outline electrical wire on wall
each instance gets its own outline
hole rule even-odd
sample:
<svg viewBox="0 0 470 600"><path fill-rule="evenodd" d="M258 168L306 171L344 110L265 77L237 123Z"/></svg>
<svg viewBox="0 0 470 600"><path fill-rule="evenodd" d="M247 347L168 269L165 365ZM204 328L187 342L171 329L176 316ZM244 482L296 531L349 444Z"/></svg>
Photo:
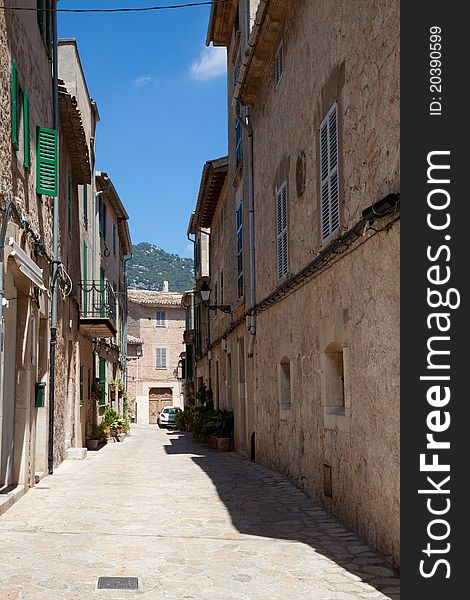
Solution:
<svg viewBox="0 0 470 600"><path fill-rule="evenodd" d="M362 217L354 226L339 237L324 250L318 253L313 260L298 272L290 277L270 294L234 321L220 337L211 343L209 350L217 346L244 321L253 314L259 314L297 290L307 282L328 270L341 258L355 251L374 236L382 232L388 232L400 218L400 207L399 194L391 194L375 204L386 202L391 206L379 213L373 210L374 205L365 210ZM372 223L387 218L387 222L379 228L373 227ZM373 233L367 235L368 231Z"/></svg>

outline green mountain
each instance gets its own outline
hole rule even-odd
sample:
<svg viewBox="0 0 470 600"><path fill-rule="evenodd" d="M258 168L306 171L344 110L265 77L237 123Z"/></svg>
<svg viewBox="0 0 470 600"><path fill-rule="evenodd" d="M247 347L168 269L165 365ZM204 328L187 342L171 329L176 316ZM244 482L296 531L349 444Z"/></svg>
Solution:
<svg viewBox="0 0 470 600"><path fill-rule="evenodd" d="M128 265L128 276L129 288L139 289L162 290L164 280L169 281L169 290L182 292L193 289L194 279L194 269L193 260L188 258L182 258L175 254L171 254L152 244L143 242L133 246L132 251L133 256Z"/></svg>

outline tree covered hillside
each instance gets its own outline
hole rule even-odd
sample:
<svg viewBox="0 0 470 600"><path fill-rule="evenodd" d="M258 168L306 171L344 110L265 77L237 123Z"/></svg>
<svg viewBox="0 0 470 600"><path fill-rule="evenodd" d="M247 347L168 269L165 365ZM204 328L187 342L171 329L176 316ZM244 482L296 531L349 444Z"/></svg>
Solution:
<svg viewBox="0 0 470 600"><path fill-rule="evenodd" d="M129 287L132 288L156 290L162 290L164 280L169 281L169 290L183 292L193 288L194 275L193 260L188 258L182 258L175 254L171 254L152 244L143 242L133 246L132 253L134 254L128 264L128 269Z"/></svg>

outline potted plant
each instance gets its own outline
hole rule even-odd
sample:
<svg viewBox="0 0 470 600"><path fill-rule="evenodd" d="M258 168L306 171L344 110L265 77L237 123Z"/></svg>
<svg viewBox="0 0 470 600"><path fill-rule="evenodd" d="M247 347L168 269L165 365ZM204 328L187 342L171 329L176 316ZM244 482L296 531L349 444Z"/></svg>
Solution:
<svg viewBox="0 0 470 600"><path fill-rule="evenodd" d="M217 449L220 451L230 451L231 449L234 422L233 417L233 412L228 410L219 410L217 416L218 423L217 434Z"/></svg>
<svg viewBox="0 0 470 600"><path fill-rule="evenodd" d="M111 427L119 416L110 406L107 406L104 412L103 418L101 424L106 432L109 440L113 439L116 435L116 431Z"/></svg>
<svg viewBox="0 0 470 600"><path fill-rule="evenodd" d="M94 424L91 431L90 438L88 438L86 443L88 450L96 450L99 444L104 438L104 429L102 424L98 425Z"/></svg>
<svg viewBox="0 0 470 600"><path fill-rule="evenodd" d="M119 397L120 395L121 397L124 391L124 383L120 380L113 380L109 382L110 390L110 391L113 395L117 389Z"/></svg>
<svg viewBox="0 0 470 600"><path fill-rule="evenodd" d="M124 440L127 434L128 428L129 430L129 425L126 419L122 417L117 417L110 425L110 429L113 433L113 436L122 441Z"/></svg>

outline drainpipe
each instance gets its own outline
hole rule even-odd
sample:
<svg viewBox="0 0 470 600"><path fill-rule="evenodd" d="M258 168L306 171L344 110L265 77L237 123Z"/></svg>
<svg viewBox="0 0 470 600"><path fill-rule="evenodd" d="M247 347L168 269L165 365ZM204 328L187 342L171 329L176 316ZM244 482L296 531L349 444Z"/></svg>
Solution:
<svg viewBox="0 0 470 600"><path fill-rule="evenodd" d="M247 173L248 193L249 225L249 253L250 275L250 302L249 311L251 311L255 305L256 301L255 255L255 241L254 218L254 195L253 172L253 132L251 114L251 110L249 106L244 106L246 113L245 119L240 118L237 112L237 108L235 104L234 109L235 118L243 126L247 133L249 142L248 147ZM249 341L248 354L250 357L253 353L254 336L256 335L256 316L250 313L250 323L248 329L252 336Z"/></svg>
<svg viewBox="0 0 470 600"><path fill-rule="evenodd" d="M57 285L58 263L59 205L60 186L59 171L60 156L59 149L59 139L58 142L58 158L57 162L58 194L54 199L53 212L53 253L52 270L51 293L51 315L50 338L50 371L49 394L49 426L48 449L48 470L49 474L53 474L54 461L54 419L55 399L54 395L55 381L55 363L57 336ZM58 55L57 32L57 0L55 0L52 5L53 47L53 129L59 132L58 74Z"/></svg>
<svg viewBox="0 0 470 600"><path fill-rule="evenodd" d="M248 146L249 153L248 162L248 192L249 214L249 243L250 265L250 311L255 306L256 300L255 258L255 241L254 218L254 196L253 173L253 131L251 121L251 110L247 106L246 111L247 127L249 143ZM249 330L252 336L256 335L256 316L251 313Z"/></svg>

